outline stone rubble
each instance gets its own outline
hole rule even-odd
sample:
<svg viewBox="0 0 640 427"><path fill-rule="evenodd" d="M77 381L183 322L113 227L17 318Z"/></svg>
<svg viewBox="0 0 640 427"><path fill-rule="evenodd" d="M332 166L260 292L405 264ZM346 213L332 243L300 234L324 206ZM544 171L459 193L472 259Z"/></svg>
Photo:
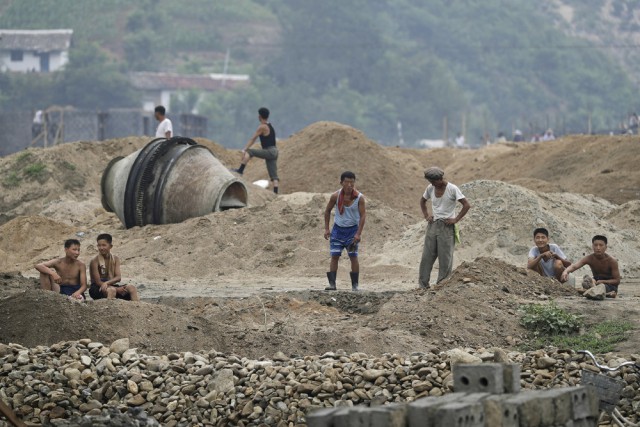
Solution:
<svg viewBox="0 0 640 427"><path fill-rule="evenodd" d="M548 349L521 353L494 348L461 349L445 352L414 353L407 356L390 354L374 357L362 353L328 352L322 355L299 357L279 353L272 359L255 360L215 351L175 353L159 356L141 354L129 347L128 340L118 340L110 346L85 339L29 349L17 344L0 344L0 396L26 423L67 425L74 418L77 425L92 425L86 420L95 419L97 426L112 414L137 414L128 425L153 425L154 420L165 426L209 425L266 426L289 427L305 425L305 416L309 411L325 407L363 405L375 406L395 402L410 402L425 396L440 396L453 390L452 364L464 360L491 362L511 361L521 366L521 388L532 389L580 385L580 370L599 371L579 355L569 350ZM639 374L627 366L619 372L606 374L626 381L619 407L624 415L635 421L640 407ZM608 353L602 360L610 366L617 366L626 360ZM631 355L630 360L640 360L640 355Z"/></svg>

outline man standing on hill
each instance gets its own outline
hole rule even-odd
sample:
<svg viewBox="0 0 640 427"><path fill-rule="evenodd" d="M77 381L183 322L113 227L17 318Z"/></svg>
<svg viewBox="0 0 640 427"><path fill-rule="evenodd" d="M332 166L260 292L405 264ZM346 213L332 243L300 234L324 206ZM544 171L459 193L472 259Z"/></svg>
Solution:
<svg viewBox="0 0 640 427"><path fill-rule="evenodd" d="M457 228L456 224L464 217L471 206L465 197L457 186L444 180L444 171L437 167L431 167L425 170L424 175L430 184L426 189L420 201L420 206L424 217L428 223L419 271L419 285L421 289L428 289L432 268L437 257L439 261L439 271L437 284L449 276L452 270ZM457 216L455 214L456 201L463 206ZM431 211L426 204L431 199Z"/></svg>
<svg viewBox="0 0 640 427"><path fill-rule="evenodd" d="M241 166L237 169L232 170L242 175L247 164L254 157L261 158L265 160L268 173L273 186L273 192L278 194L279 179L277 173L277 166L278 150L276 146L276 134L274 129L269 120L270 111L263 107L258 110L260 124L252 137L242 151ZM262 149L252 149L250 148L259 137Z"/></svg>
<svg viewBox="0 0 640 427"><path fill-rule="evenodd" d="M165 107L160 105L155 108L154 114L155 118L159 123L155 134L156 138L171 138L173 134L172 123L165 115L166 111Z"/></svg>

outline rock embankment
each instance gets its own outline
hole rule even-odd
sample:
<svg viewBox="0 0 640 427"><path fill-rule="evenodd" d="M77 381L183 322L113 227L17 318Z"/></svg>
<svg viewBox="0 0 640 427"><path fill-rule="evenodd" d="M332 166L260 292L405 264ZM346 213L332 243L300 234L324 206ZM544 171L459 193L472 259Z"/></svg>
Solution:
<svg viewBox="0 0 640 427"><path fill-rule="evenodd" d="M458 349L441 352L437 350L407 356L388 354L374 358L362 353L328 352L322 355L290 358L280 352L270 359L255 360L215 351L192 353L173 353L160 356L150 356L138 353L125 338L106 345L87 339L29 348L14 344L0 344L0 397L25 421L38 424L49 422L62 426L71 417L95 417L96 421L136 407L136 425L151 425L152 418L167 426L200 424L209 425L251 425L296 426L305 424L305 415L316 408L336 406L379 405L391 402L409 402L424 396L439 396L453 390L451 367L457 363L512 362L522 365L521 383L523 388L540 388L579 385L581 369L598 370L572 351L507 352L501 349ZM640 404L638 376L631 368L623 368L620 372L608 374L623 379L626 383L619 408L634 421ZM607 354L603 361L615 367L626 359ZM632 360L640 359L640 355L631 355Z"/></svg>

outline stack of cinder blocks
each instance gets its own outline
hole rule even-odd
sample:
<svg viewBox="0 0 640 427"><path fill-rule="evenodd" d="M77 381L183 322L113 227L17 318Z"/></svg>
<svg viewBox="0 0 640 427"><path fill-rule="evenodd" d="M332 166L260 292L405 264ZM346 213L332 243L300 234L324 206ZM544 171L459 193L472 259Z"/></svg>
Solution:
<svg viewBox="0 0 640 427"><path fill-rule="evenodd" d="M596 391L591 387L560 388L520 392L520 366L511 364L486 364L468 365L460 364L453 367L455 393L439 397L426 397L407 404L393 404L375 407L346 407L322 409L307 415L308 427L596 427L599 413L599 403Z"/></svg>

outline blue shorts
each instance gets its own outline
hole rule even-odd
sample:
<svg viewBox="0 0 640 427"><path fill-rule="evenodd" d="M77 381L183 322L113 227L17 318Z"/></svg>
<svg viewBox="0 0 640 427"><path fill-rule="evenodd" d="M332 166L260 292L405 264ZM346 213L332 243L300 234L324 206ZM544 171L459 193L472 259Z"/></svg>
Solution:
<svg viewBox="0 0 640 427"><path fill-rule="evenodd" d="M354 247L351 247L352 251L346 248L353 243L358 229L358 225L350 227L341 227L334 224L330 238L330 256L341 256L343 250L347 249L348 256L353 257L357 257L359 244L357 242Z"/></svg>
<svg viewBox="0 0 640 427"><path fill-rule="evenodd" d="M71 285L61 284L60 287L60 293L67 296L71 296L77 291L81 288L81 285ZM84 295L82 295L83 297L84 299Z"/></svg>

